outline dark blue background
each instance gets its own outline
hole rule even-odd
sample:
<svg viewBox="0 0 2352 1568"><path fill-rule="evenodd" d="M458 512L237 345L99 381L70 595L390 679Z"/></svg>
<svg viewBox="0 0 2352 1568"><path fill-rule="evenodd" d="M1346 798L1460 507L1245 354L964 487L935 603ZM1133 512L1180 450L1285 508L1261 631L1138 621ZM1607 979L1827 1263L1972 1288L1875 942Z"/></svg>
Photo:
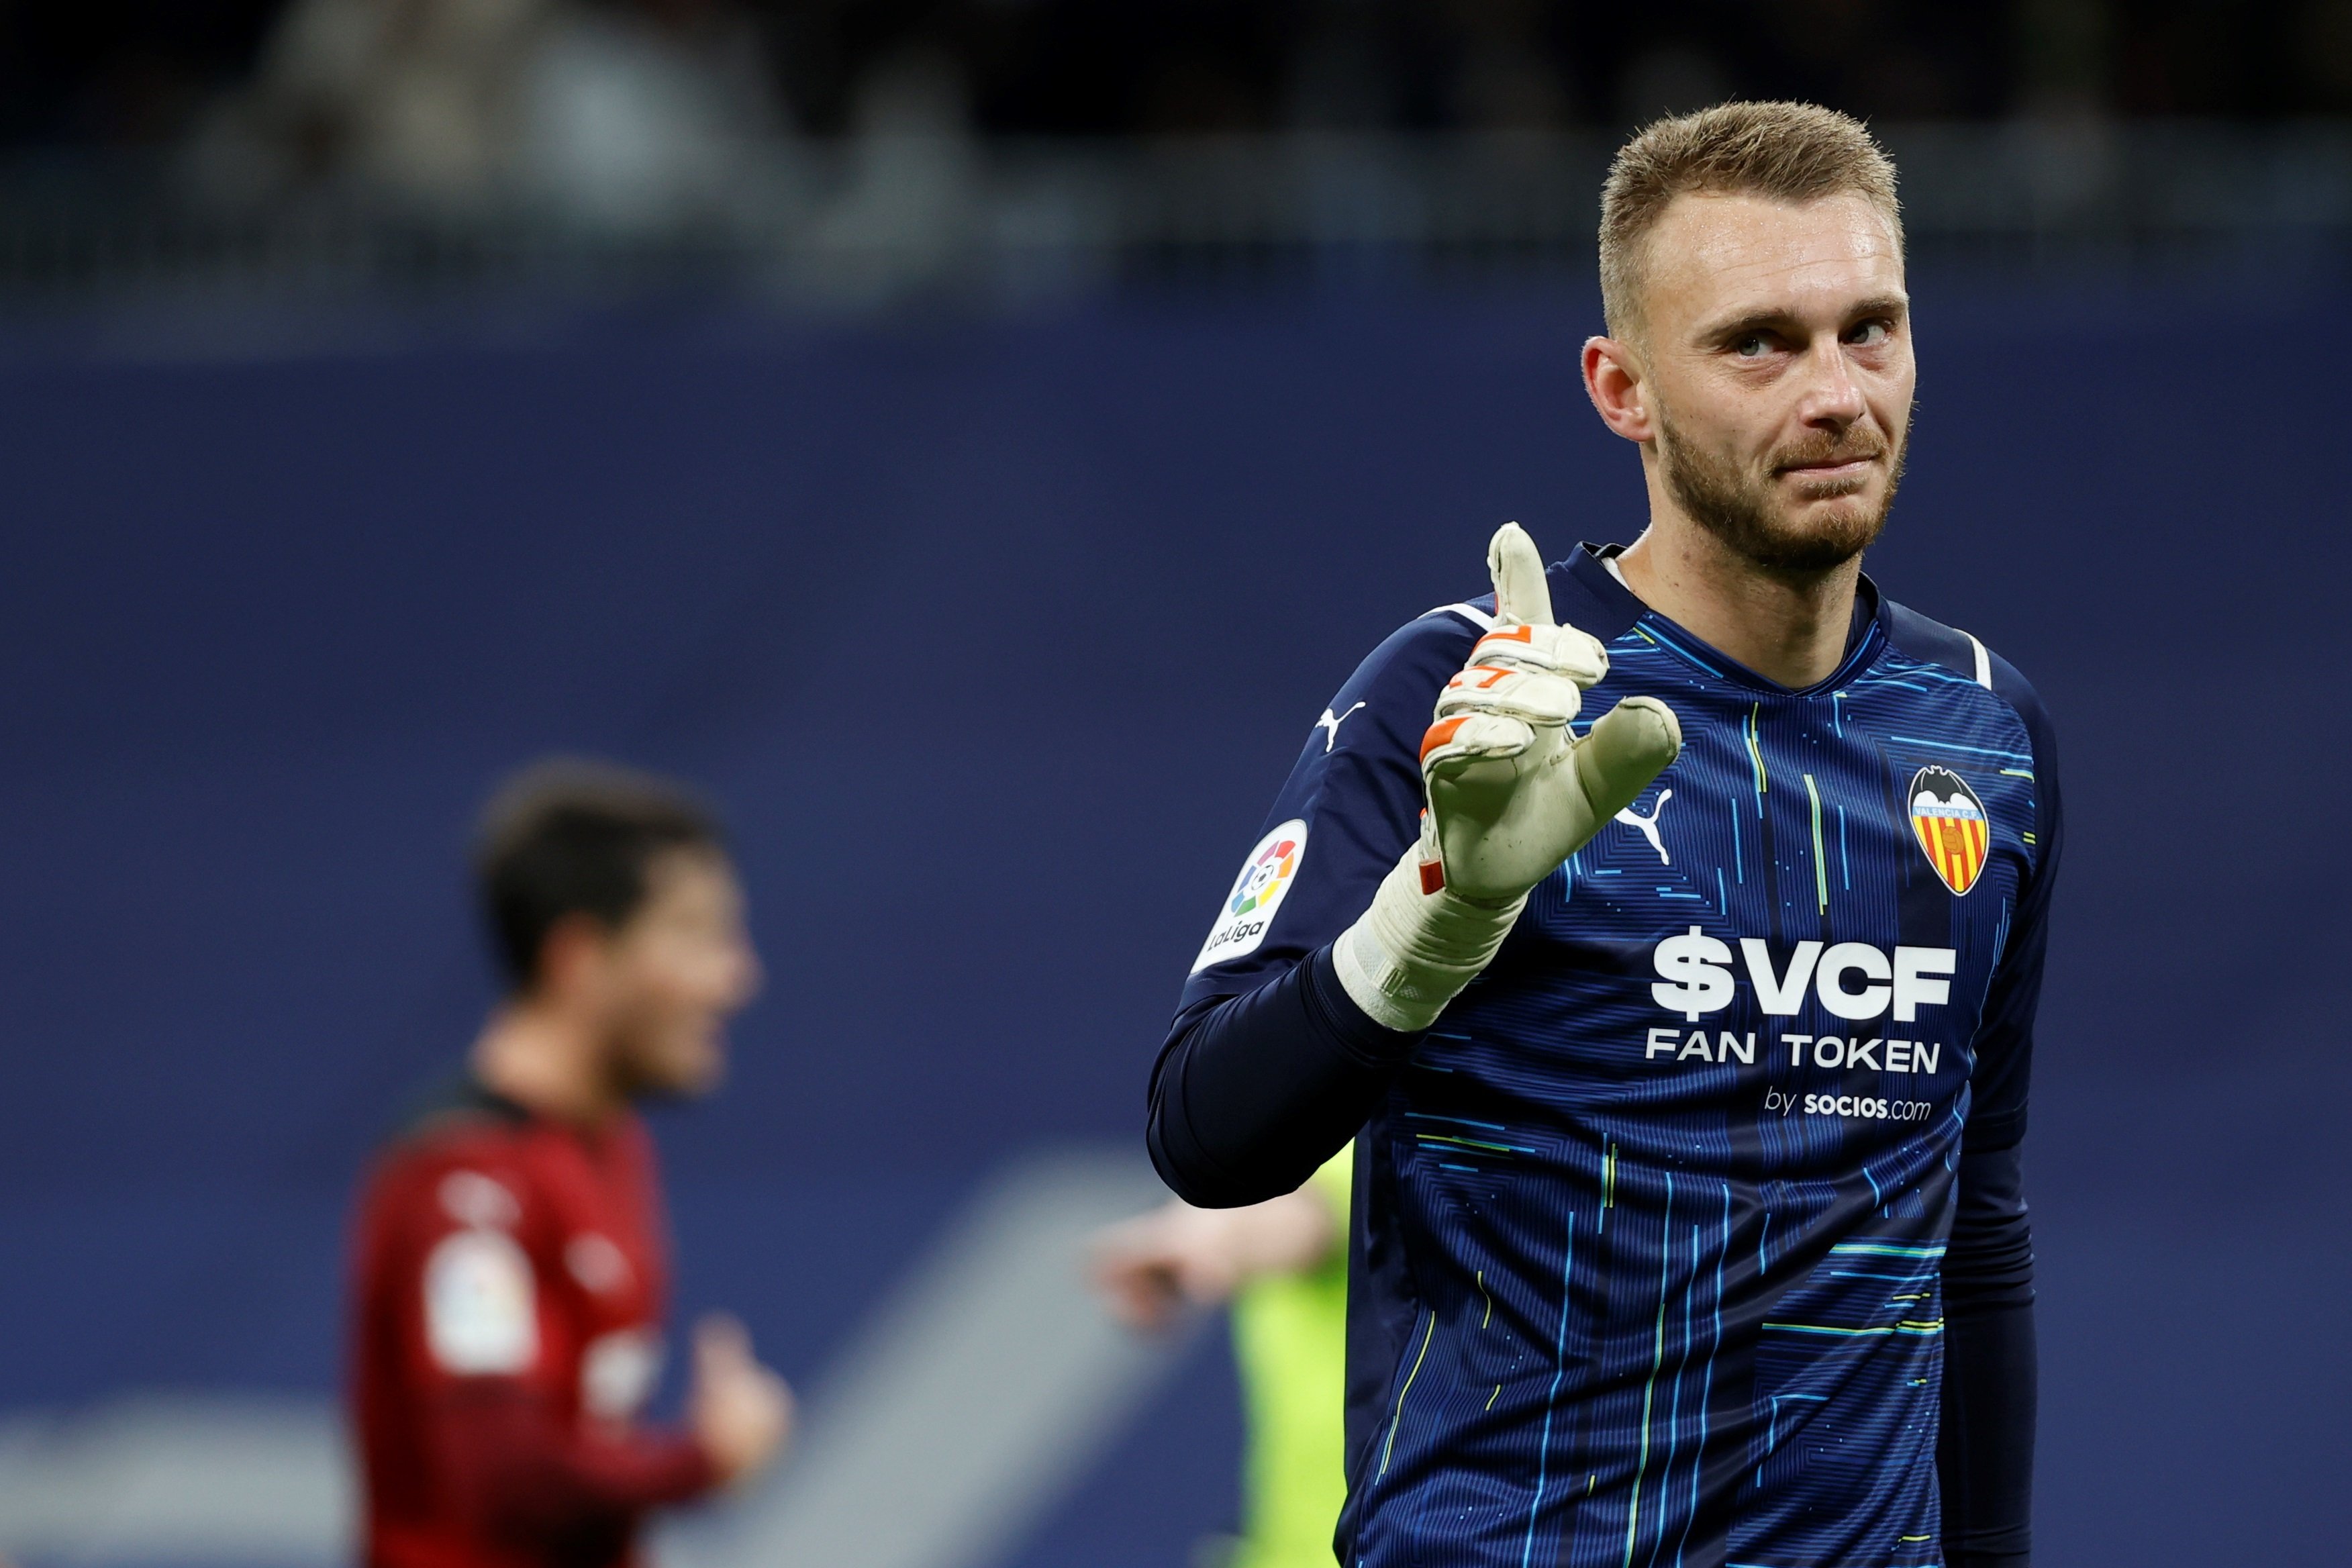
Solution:
<svg viewBox="0 0 2352 1568"><path fill-rule="evenodd" d="M721 1099L663 1119L690 1300L738 1305L791 1374L809 1375L988 1167L1042 1140L1137 1138L1144 1077L1185 964L1309 722L1357 658L1399 620L1480 587L1486 533L1516 516L1549 552L1639 529L1638 467L1583 405L1574 353L1592 314L1580 290L1559 295L1168 302L996 322L793 330L731 322L581 328L539 343L168 364L53 352L0 365L0 464L8 548L0 590L0 1034L9 1064L0 1126L0 1405L64 1405L135 1385L328 1388L335 1373L338 1222L358 1161L400 1096L459 1053L489 992L460 871L469 813L499 771L551 748L610 753L704 780L736 821L771 976ZM2043 1296L2042 1562L2291 1565L2340 1561L2347 1249L2347 788L2352 556L2340 487L2345 301L1998 289L1918 279L1923 376L1911 477L1872 571L1896 597L1977 633L2036 679L2059 721L2072 814L2030 1148ZM1023 1568L1174 1568L1194 1534L1231 1524L1234 1396L1223 1373L1184 1378L1024 1554Z"/></svg>

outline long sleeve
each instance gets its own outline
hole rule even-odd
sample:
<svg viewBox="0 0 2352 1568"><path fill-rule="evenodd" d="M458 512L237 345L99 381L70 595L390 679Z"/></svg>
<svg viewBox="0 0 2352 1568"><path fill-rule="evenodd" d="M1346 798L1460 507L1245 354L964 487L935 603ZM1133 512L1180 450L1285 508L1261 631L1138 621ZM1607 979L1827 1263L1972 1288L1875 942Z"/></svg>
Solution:
<svg viewBox="0 0 2352 1568"><path fill-rule="evenodd" d="M444 1389L433 1410L452 1490L463 1512L491 1536L572 1553L625 1540L640 1514L650 1508L688 1500L711 1489L719 1479L709 1458L690 1436L672 1431L628 1431L607 1435L566 1427L549 1395L517 1379L475 1379Z"/></svg>
<svg viewBox="0 0 2352 1568"><path fill-rule="evenodd" d="M2021 1187L2020 1149L2012 1145L2003 1150L1966 1153L1960 1165L1958 1208L1943 1272L1946 1359L1938 1467L1948 1568L2023 1568L2030 1562L2032 1484L2037 1401L2037 1368L2032 1238Z"/></svg>
<svg viewBox="0 0 2352 1568"><path fill-rule="evenodd" d="M1993 659L1993 689L2016 706L2032 739L2037 859L1993 982L1976 1047L1969 1119L1958 1174L1957 1212L1944 1267L1946 1363L1938 1459L1945 1546L1950 1568L2028 1568L2031 1557L2032 1486L2038 1396L2032 1244L2021 1174L2035 1023L2043 973L2050 906L2063 838L2055 746L2047 717L2032 689L2005 661Z"/></svg>
<svg viewBox="0 0 2352 1568"><path fill-rule="evenodd" d="M1155 1166L1171 1187L1187 1201L1206 1207L1244 1206L1293 1191L1354 1137L1421 1037L1398 1033L1366 1016L1344 992L1326 945L1253 992L1199 1004L1181 1019L1152 1075L1148 1143Z"/></svg>

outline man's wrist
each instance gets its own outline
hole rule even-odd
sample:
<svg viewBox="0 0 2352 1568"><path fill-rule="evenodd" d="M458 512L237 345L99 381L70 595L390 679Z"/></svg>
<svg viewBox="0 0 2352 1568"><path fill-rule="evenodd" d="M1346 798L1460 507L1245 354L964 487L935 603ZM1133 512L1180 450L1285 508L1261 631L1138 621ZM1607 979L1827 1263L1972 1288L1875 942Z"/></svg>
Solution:
<svg viewBox="0 0 2352 1568"><path fill-rule="evenodd" d="M1428 1029L1454 996L1484 970L1524 907L1525 894L1500 904L1470 901L1440 884L1433 887L1422 874L1423 850L1416 845L1382 880L1368 910L1337 940L1332 949L1334 970L1346 994L1367 1016L1390 1028L1409 1033Z"/></svg>

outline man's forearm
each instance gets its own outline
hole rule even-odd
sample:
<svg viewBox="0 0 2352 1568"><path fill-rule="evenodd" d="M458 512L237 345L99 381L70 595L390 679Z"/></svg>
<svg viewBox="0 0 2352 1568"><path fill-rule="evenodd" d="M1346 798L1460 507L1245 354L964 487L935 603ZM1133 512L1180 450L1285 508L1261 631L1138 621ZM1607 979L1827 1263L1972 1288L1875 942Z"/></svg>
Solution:
<svg viewBox="0 0 2352 1568"><path fill-rule="evenodd" d="M1958 1209L1944 1269L1945 1341L1944 1394L1938 1462L1947 1559L1949 1568L2025 1568L2030 1562L2032 1485L2037 1399L2037 1369L2031 1231L2021 1191L2020 1151L2014 1147L1962 1155Z"/></svg>
<svg viewBox="0 0 2352 1568"><path fill-rule="evenodd" d="M545 1396L527 1389L492 1385L452 1394L441 1408L443 1446L451 1457L454 1476L468 1492L468 1511L501 1535L520 1540L562 1540L576 1531L619 1528L648 1508L688 1500L713 1489L719 1477L699 1445L681 1432L643 1432L601 1438L571 1431L556 1420Z"/></svg>
<svg viewBox="0 0 2352 1568"><path fill-rule="evenodd" d="M1293 1192L1360 1129L1421 1037L1387 1028L1365 1016L1341 987L1327 947L1254 992L1223 999L1193 1017L1165 1047L1152 1079L1148 1142L1156 1168L1173 1192L1200 1207L1235 1207Z"/></svg>
<svg viewBox="0 0 2352 1568"><path fill-rule="evenodd" d="M1948 1568L2026 1568L2031 1559L2031 1501L2036 1400L2036 1343L2032 1304L2028 1302L1950 1319L1947 1323L1944 1421L1939 1468L1944 1502L1944 1540Z"/></svg>

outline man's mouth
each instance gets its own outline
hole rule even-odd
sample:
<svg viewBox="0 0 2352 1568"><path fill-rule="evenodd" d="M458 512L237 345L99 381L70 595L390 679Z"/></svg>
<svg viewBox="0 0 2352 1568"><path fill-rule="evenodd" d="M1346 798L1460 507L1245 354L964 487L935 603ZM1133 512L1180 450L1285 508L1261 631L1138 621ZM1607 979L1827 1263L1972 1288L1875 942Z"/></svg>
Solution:
<svg viewBox="0 0 2352 1568"><path fill-rule="evenodd" d="M1851 456L1783 465L1779 472L1811 481L1832 481L1860 478L1877 458L1878 454L1859 454Z"/></svg>

